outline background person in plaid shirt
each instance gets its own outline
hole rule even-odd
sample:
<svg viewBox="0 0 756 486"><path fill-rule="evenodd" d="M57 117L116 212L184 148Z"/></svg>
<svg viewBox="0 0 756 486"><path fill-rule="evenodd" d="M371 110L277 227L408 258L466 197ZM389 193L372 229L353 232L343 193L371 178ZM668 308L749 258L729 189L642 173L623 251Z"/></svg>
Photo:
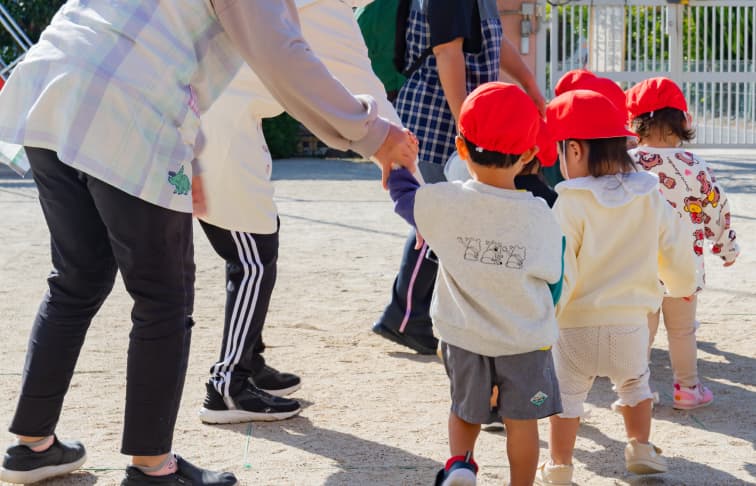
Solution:
<svg viewBox="0 0 756 486"><path fill-rule="evenodd" d="M513 45L504 36L495 0L412 0L407 25L405 66L410 66L430 48L432 52L410 76L397 95L396 107L403 124L417 136L420 145L419 168L425 181L431 183L444 180L443 166L453 152L459 111L466 95L481 84L498 80L500 68L521 84L543 114L545 103L534 77ZM438 264L426 245L417 250L414 228L406 242L400 269L393 285L391 301L373 327L375 333L423 354L435 354L438 343L433 335L430 306Z"/></svg>

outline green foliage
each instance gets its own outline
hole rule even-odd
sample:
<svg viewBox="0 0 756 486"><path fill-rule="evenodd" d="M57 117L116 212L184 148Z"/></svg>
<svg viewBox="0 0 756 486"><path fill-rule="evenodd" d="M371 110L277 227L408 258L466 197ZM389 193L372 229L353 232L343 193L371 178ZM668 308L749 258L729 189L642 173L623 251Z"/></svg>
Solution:
<svg viewBox="0 0 756 486"><path fill-rule="evenodd" d="M37 41L42 31L49 23L55 13L65 2L65 0L0 0L0 3L16 21L33 43ZM22 51L10 35L5 29L0 29L0 56L6 63L12 61L20 55Z"/></svg>
<svg viewBox="0 0 756 486"><path fill-rule="evenodd" d="M272 157L274 159L291 157L297 153L297 146L300 130L300 124L288 114L284 113L274 118L267 118L263 120L263 130L266 141Z"/></svg>

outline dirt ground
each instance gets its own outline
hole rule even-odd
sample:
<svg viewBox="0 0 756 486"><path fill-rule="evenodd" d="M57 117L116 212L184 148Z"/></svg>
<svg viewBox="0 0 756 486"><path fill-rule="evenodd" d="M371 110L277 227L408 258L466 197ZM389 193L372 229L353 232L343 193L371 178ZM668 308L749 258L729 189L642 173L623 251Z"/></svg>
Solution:
<svg viewBox="0 0 756 486"><path fill-rule="evenodd" d="M305 406L300 416L283 422L216 426L203 425L198 419L207 373L220 347L224 298L223 265L197 227L196 244L197 278L194 334L189 369L175 436L175 450L202 466L235 471L242 485L429 485L447 457L446 424L449 401L447 379L438 358L418 356L371 333L369 328L386 304L408 227L393 212L388 196L379 186L377 170L371 164L323 160L276 161L277 197L282 223L278 281L266 326L267 358L273 366L302 375L304 387L295 395ZM607 380L598 380L589 398L592 413L581 428L577 444L575 483L595 485L699 485L752 484L756 481L756 399L755 332L756 285L755 216L747 209L756 207L756 151L706 151L698 152L710 159L733 204L733 226L738 232L743 253L736 265L725 270L715 258L708 259L708 287L699 301L699 371L716 396L713 406L691 412L674 411L671 406L671 374L664 333L661 329L652 356L652 385L663 398L654 413L653 438L669 459L670 473L642 478L626 473L622 456L624 442L622 420L608 408L614 397ZM130 300L119 282L91 327L57 430L62 438L78 438L86 444L90 456L84 470L46 485L118 485L127 459L119 453L122 419ZM15 406L29 329L50 268L48 236L32 182L0 170L0 391L0 425L9 424ZM482 432L476 454L480 466L479 485L502 485L508 480L504 432ZM548 425L541 424L542 457L546 457ZM3 440L9 444L13 437L6 432Z"/></svg>

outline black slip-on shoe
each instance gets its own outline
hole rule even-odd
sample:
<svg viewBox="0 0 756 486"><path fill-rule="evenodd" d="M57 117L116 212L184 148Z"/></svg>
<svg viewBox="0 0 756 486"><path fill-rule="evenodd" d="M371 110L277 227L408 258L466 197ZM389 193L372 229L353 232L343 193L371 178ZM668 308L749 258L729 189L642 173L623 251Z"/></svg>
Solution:
<svg viewBox="0 0 756 486"><path fill-rule="evenodd" d="M46 451L35 452L25 445L17 445L11 446L7 449L0 472L0 481L18 484L28 484L72 472L80 468L86 460L86 452L84 446L79 441L61 442L55 436L53 443Z"/></svg>
<svg viewBox="0 0 756 486"><path fill-rule="evenodd" d="M237 485L237 480L233 473L225 472L216 472L207 470L197 467L185 460L180 456L176 454L177 470L175 473L163 476L151 476L146 474L138 468L134 466L127 466L125 476L120 486L147 486L151 485L166 486L233 486Z"/></svg>

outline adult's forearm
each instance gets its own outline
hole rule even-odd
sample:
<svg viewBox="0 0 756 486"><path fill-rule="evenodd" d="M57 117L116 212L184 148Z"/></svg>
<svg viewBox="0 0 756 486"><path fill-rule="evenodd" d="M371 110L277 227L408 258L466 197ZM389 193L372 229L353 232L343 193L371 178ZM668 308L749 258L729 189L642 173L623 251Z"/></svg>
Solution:
<svg viewBox="0 0 756 486"><path fill-rule="evenodd" d="M366 157L373 155L385 140L389 129L389 123L378 115L374 99L367 97L355 97L333 76L313 53L302 36L295 7L291 0L274 1L266 0L215 0L214 5L221 24L232 42L269 91L285 109L328 145L343 150L350 149Z"/></svg>
<svg viewBox="0 0 756 486"><path fill-rule="evenodd" d="M436 59L438 74L447 103L456 121L458 122L460 112L462 104L467 95L466 82L466 67L464 55L462 48L462 37L448 43L438 45L433 48L433 53Z"/></svg>
<svg viewBox="0 0 756 486"><path fill-rule="evenodd" d="M527 90L533 89L538 90L537 81L533 73L525 63L519 53L516 47L504 36L502 42L500 56L500 68L524 88Z"/></svg>

